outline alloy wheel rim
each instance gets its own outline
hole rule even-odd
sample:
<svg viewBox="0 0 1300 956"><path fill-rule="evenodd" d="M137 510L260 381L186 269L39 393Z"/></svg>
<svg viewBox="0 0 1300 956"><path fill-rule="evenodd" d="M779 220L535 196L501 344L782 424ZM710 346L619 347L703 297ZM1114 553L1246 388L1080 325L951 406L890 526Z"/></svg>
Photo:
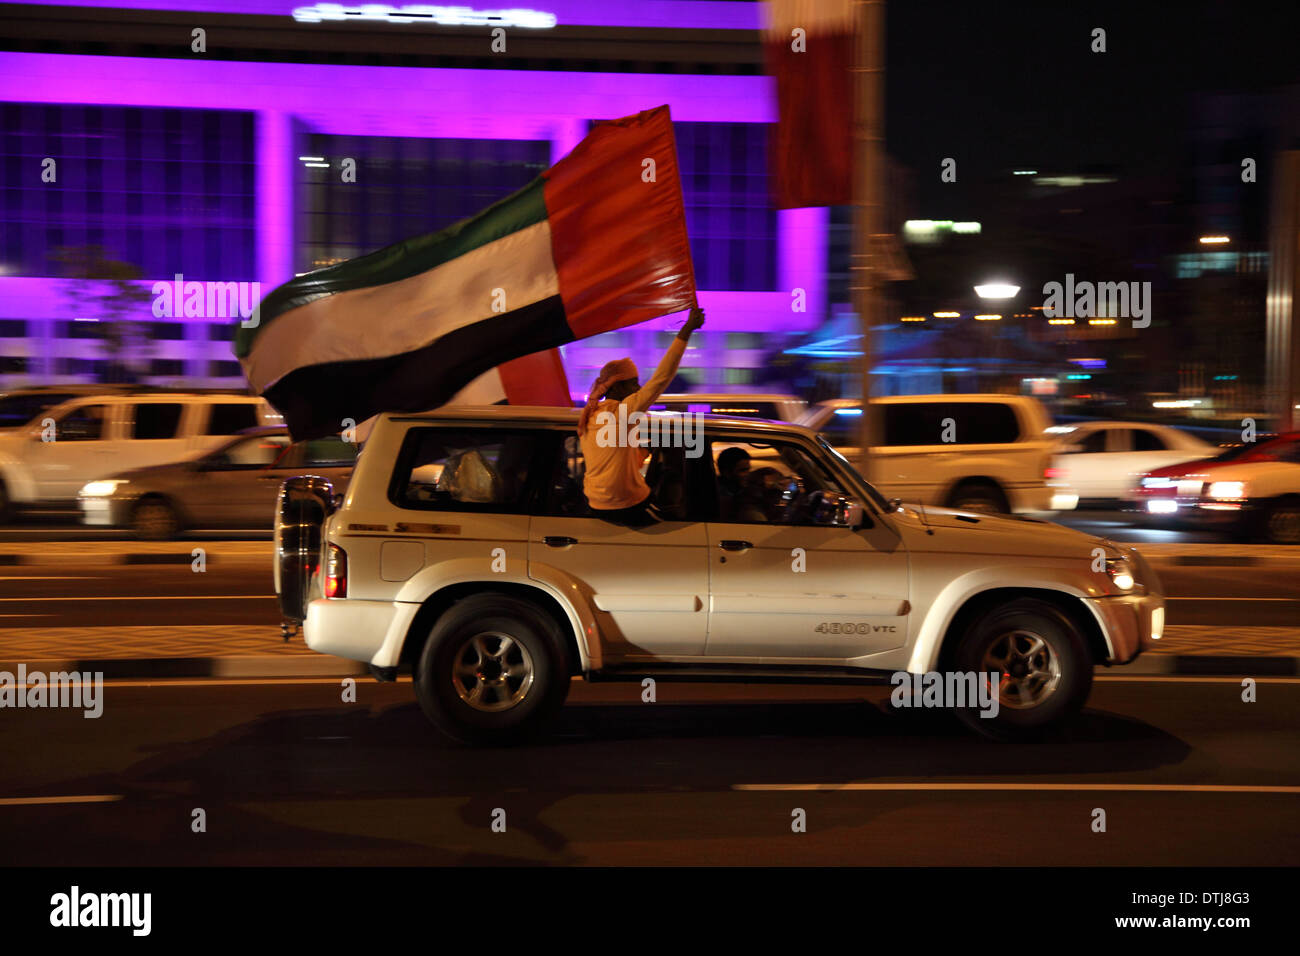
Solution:
<svg viewBox="0 0 1300 956"><path fill-rule="evenodd" d="M532 657L522 643L504 632L486 631L470 637L461 644L453 657L452 682L460 699L473 709L485 712L499 712L515 707L528 695L535 680L535 671Z"/></svg>
<svg viewBox="0 0 1300 956"><path fill-rule="evenodd" d="M992 641L984 653L981 665L981 673L997 672L1000 676L998 690L1000 706L1021 710L1040 706L1055 693L1061 681L1062 673L1059 658L1047 641L1035 632L1023 629L1015 629L1001 634Z"/></svg>

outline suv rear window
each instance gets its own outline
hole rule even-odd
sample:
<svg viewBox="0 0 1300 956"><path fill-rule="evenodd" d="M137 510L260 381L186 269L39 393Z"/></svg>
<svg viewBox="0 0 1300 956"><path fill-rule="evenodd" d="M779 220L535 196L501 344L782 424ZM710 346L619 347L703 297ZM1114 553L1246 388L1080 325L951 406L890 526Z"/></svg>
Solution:
<svg viewBox="0 0 1300 956"><path fill-rule="evenodd" d="M884 405L885 444L891 446L941 445L951 418L952 444L971 445L1010 443L1020 440L1020 427L1013 408L1010 404L998 402L916 402Z"/></svg>
<svg viewBox="0 0 1300 956"><path fill-rule="evenodd" d="M251 402L231 403L215 404L211 405L206 435L234 435L259 425L256 403Z"/></svg>
<svg viewBox="0 0 1300 956"><path fill-rule="evenodd" d="M546 473L543 451L551 436L543 429L469 429L428 427L412 429L406 436L390 488L390 500L402 508L433 510L520 513L527 511L537 477Z"/></svg>
<svg viewBox="0 0 1300 956"><path fill-rule="evenodd" d="M142 403L135 406L134 438L138 440L159 440L175 438L180 423L183 405L175 403Z"/></svg>

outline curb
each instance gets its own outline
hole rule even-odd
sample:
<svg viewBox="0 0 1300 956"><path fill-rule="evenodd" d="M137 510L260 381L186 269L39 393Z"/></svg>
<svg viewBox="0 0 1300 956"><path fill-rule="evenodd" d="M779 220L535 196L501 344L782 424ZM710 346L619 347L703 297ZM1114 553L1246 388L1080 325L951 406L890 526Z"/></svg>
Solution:
<svg viewBox="0 0 1300 956"><path fill-rule="evenodd" d="M63 659L30 660L21 662L28 672L100 672L106 680L125 679L232 678L340 677L365 675L369 673L368 665L323 655L302 656L147 658ZM19 662L0 661L0 671L17 672Z"/></svg>
<svg viewBox="0 0 1300 956"><path fill-rule="evenodd" d="M68 659L29 660L21 662L28 672L101 672L105 679L249 678L343 677L369 675L368 665L323 655L303 656ZM1129 664L1095 668L1094 676L1164 676L1281 677L1300 676L1300 656L1231 656L1158 654L1148 653ZM17 672L19 662L0 661L0 671Z"/></svg>

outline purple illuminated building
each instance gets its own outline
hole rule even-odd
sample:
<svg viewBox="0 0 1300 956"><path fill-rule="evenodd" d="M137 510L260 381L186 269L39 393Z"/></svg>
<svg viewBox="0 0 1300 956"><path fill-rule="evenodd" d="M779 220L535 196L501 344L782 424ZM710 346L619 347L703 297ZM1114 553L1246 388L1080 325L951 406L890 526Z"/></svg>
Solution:
<svg viewBox="0 0 1300 956"><path fill-rule="evenodd" d="M764 385L770 356L827 318L828 210L772 210L764 154L774 106L771 84L762 72L756 2L539 0L534 4L485 4L487 10L525 5L555 17L555 27L506 27L514 53L492 57L489 25L310 21L322 5L224 0L83 0L76 11L51 4L51 39L36 51L0 53L3 244L0 252L0 384L93 381L107 359L94 304L73 298L56 251L102 246L107 257L137 267L145 289L163 281L259 283L263 293L294 275L454 222L526 183L573 147L594 119L625 115L666 103L672 107L701 301L710 319L683 366L692 388L741 391ZM156 315L147 301L130 314L147 325L135 361L145 382L243 386L228 345L229 321L213 316ZM582 391L607 359L630 354L644 367L657 361L681 315L566 346L565 361L575 393ZM97 50L96 24L122 21L141 38L90 54L47 52L61 47ZM176 50L158 49L160 27L174 28ZM190 49L192 29L206 29L206 54ZM793 290L803 290L804 312L792 308Z"/></svg>

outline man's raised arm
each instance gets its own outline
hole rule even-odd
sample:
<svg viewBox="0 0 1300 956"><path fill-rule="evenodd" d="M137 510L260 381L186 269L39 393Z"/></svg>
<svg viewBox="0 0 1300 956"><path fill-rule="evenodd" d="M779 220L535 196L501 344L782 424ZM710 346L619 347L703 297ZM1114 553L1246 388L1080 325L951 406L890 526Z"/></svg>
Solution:
<svg viewBox="0 0 1300 956"><path fill-rule="evenodd" d="M692 309L687 322L679 332L670 345L651 378L637 391L624 400L630 411L646 411L659 397L674 377L692 332L704 324L704 314L697 304Z"/></svg>

